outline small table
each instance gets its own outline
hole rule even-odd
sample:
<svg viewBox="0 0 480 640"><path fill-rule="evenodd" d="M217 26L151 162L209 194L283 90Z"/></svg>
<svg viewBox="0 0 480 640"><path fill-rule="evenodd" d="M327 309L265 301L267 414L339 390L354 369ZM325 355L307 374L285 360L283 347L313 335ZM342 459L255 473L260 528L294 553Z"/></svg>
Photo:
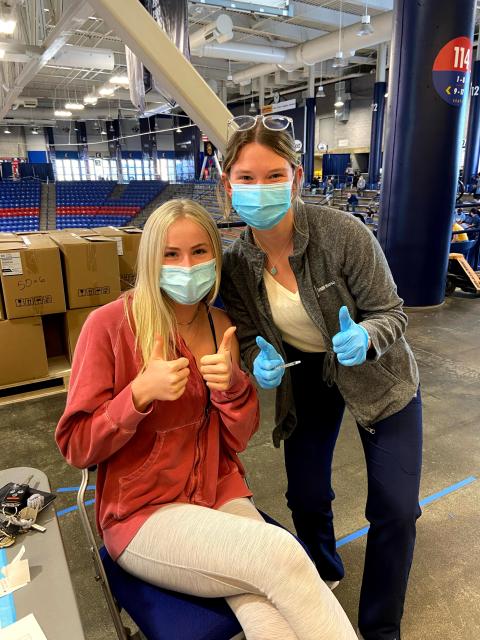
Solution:
<svg viewBox="0 0 480 640"><path fill-rule="evenodd" d="M23 543L26 551L24 557L29 560L31 582L13 593L17 621L30 613L34 614L48 640L85 640L77 604L68 567L56 514L52 502L38 516L37 523L47 528L45 534L34 530L18 536L14 545L6 549L8 563L14 558ZM49 492L50 488L47 476L36 468L18 467L0 471L0 488L9 482L23 483L32 475L29 485L33 488Z"/></svg>

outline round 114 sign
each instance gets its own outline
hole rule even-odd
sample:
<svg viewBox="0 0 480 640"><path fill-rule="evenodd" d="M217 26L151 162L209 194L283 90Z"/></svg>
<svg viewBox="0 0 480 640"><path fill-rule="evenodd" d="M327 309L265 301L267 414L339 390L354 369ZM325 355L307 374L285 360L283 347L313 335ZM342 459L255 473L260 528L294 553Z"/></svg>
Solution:
<svg viewBox="0 0 480 640"><path fill-rule="evenodd" d="M437 92L444 101L453 106L459 107L463 105L467 95L472 64L472 41L467 37L459 37L450 41L441 49L436 58L433 67L433 83Z"/></svg>

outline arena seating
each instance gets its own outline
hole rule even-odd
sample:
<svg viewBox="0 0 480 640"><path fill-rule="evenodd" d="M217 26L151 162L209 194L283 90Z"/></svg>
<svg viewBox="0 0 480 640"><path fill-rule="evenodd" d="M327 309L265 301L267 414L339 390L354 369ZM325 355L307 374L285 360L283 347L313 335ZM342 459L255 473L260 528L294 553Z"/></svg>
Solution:
<svg viewBox="0 0 480 640"><path fill-rule="evenodd" d="M90 227L111 225L116 226L128 225L136 215L164 189L166 183L159 181L133 181L127 184L119 197L114 192L117 183L111 181L101 181L97 182L58 182L56 187L57 217L57 228L76 227Z"/></svg>
<svg viewBox="0 0 480 640"><path fill-rule="evenodd" d="M34 180L27 180L19 182L14 182L4 181L0 182L0 231L5 232L11 232L34 231L39 230L41 188L40 181Z"/></svg>

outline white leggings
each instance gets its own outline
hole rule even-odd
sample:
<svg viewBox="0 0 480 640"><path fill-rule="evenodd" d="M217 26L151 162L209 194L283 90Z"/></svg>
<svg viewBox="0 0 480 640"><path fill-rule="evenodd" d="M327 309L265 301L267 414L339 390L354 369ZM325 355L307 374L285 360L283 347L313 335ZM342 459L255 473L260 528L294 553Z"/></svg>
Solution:
<svg viewBox="0 0 480 640"><path fill-rule="evenodd" d="M244 498L231 501L216 510L190 504L177 503L160 508L144 524L118 560L119 565L130 573L148 582L171 590L204 597L225 597L240 623L248 640L355 640L356 635L343 609L325 584L300 544L290 533L277 526L265 522L250 500Z"/></svg>

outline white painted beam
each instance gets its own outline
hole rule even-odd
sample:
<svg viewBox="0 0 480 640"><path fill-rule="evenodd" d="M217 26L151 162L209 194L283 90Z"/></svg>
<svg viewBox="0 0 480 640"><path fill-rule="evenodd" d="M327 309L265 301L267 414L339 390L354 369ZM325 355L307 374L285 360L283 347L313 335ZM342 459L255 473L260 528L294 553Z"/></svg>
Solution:
<svg viewBox="0 0 480 640"><path fill-rule="evenodd" d="M366 3L369 9L384 11L389 11L393 10L394 0L345 0L350 4L356 5L365 8Z"/></svg>
<svg viewBox="0 0 480 640"><path fill-rule="evenodd" d="M120 3L116 0L91 0L91 4L99 16L105 20L125 43L138 57L150 71L164 91L170 94L188 115L205 133L220 150L224 151L227 138L227 123L231 116L230 112L210 88L201 76L179 51L164 32L137 0L124 0Z"/></svg>
<svg viewBox="0 0 480 640"><path fill-rule="evenodd" d="M85 0L77 0L77 2L71 4L61 16L59 21L47 38L44 44L44 52L39 58L31 61L24 66L21 72L17 77L11 89L10 89L0 110L0 120L4 118L11 108L17 98L22 92L24 88L47 63L64 45L68 40L73 30L78 26L82 26L85 21L91 13L91 9Z"/></svg>
<svg viewBox="0 0 480 640"><path fill-rule="evenodd" d="M340 15L342 26L349 26L360 21L360 16L343 12L341 17L341 12L323 7L318 7L300 2L293 2L293 17L311 22L317 22L318 24L338 27L340 23Z"/></svg>

